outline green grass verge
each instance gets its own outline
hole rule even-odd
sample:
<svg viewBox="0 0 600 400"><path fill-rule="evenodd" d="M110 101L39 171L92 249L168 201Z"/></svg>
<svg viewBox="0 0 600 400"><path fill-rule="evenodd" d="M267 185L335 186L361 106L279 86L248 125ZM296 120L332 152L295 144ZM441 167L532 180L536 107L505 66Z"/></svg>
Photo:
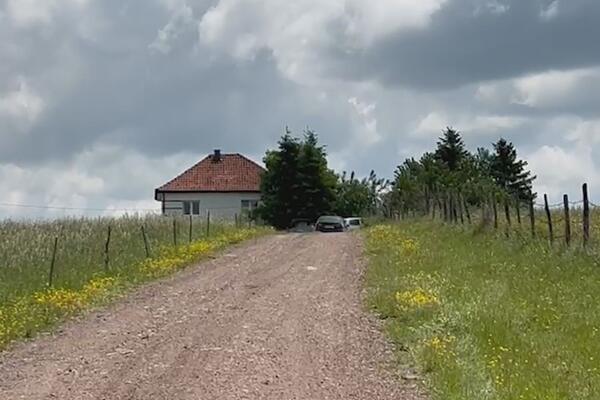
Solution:
<svg viewBox="0 0 600 400"><path fill-rule="evenodd" d="M595 258L580 251L551 251L545 243L514 239L501 239L485 232L479 234L430 222L409 222L398 225L376 226L365 231L370 267L367 273L368 303L372 310L386 320L387 334L397 346L400 361L418 368L433 399L447 400L456 399L600 399L600 266Z"/></svg>
<svg viewBox="0 0 600 400"><path fill-rule="evenodd" d="M36 333L50 328L66 318L91 307L106 303L138 285L170 274L203 259L228 246L269 233L269 228L236 228L231 225L214 225L208 237L205 233L192 238L192 242L176 246L167 239L172 232L172 219L153 219L144 221L147 226L154 226L151 258L146 258L138 220L111 220L93 220L67 221L71 229L62 235L63 247L56 264L56 277L52 287L47 286L47 249L34 249L31 242L49 236L48 232L55 228L56 222L31 224L21 223L10 226L15 236L7 236L0 246L4 250L13 247L18 251L18 244L24 246L22 250L5 258L0 270L0 274L4 279L0 288L0 351L14 340L32 337ZM113 260L109 269L105 269L102 253L96 243L98 232L106 229L109 222L116 233L111 239ZM161 241L157 228L164 224L167 232ZM36 265L36 260L45 262ZM129 248L132 254L126 254Z"/></svg>

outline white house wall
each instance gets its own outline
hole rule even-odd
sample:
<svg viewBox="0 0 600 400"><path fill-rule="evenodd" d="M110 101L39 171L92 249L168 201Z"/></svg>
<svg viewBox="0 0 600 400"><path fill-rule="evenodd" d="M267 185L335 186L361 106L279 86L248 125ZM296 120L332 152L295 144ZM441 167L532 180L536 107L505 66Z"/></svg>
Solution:
<svg viewBox="0 0 600 400"><path fill-rule="evenodd" d="M260 200L260 193L250 192L233 192L229 193L164 193L165 205L165 215L183 215L183 201L200 201L200 215L205 216L210 209L211 218L220 219L233 219L236 214L240 216L242 211L241 206L242 200Z"/></svg>

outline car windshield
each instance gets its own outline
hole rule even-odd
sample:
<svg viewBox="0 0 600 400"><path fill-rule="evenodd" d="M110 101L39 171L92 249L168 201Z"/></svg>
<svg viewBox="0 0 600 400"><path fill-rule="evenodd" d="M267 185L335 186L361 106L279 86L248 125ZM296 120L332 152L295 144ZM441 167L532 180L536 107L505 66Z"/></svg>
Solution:
<svg viewBox="0 0 600 400"><path fill-rule="evenodd" d="M319 223L341 223L342 221L341 217L333 216L322 216L316 221Z"/></svg>

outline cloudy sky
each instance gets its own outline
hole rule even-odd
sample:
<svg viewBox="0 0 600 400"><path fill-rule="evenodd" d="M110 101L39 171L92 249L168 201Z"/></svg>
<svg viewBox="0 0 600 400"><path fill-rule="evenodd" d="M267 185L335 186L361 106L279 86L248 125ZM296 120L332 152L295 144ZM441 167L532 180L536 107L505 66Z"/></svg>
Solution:
<svg viewBox="0 0 600 400"><path fill-rule="evenodd" d="M272 147L287 125L298 134L309 125L327 146L331 167L366 174L371 169L389 178L398 162L432 148L443 127L450 125L462 131L468 147L487 146L501 135L514 142L538 178L536 189L556 200L565 191L578 198L582 181L589 181L593 195L600 196L600 2L595 0L47 0L0 0L0 203L82 208L119 208L158 209L152 190L217 147L226 152L241 152L259 161L267 148ZM38 211L2 205L0 216L73 213L69 211Z"/></svg>

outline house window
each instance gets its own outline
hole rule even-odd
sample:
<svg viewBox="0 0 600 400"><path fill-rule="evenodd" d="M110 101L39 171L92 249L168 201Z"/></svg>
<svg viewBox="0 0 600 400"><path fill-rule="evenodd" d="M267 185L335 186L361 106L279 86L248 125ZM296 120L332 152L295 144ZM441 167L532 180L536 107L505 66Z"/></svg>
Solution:
<svg viewBox="0 0 600 400"><path fill-rule="evenodd" d="M184 201L183 204L183 211L184 215L199 215L200 213L200 202L198 201Z"/></svg>
<svg viewBox="0 0 600 400"><path fill-rule="evenodd" d="M258 207L258 200L242 200L241 203L241 207L242 211L250 212L254 210Z"/></svg>

